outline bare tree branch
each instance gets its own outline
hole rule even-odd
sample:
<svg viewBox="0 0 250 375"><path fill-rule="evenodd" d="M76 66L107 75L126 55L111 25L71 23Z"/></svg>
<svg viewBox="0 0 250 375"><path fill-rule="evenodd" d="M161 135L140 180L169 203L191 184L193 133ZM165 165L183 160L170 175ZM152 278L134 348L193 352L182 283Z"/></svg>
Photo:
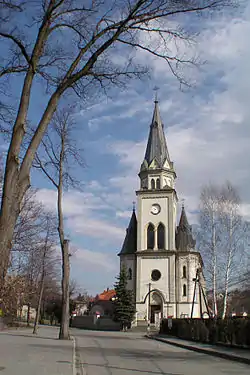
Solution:
<svg viewBox="0 0 250 375"><path fill-rule="evenodd" d="M125 84L132 78L147 72L147 64L140 66L131 62L122 64L115 63L113 56L122 50L125 54L138 48L158 58L162 58L175 76L182 82L186 81L179 69L184 64L190 62L181 54L170 53L170 36L174 38L175 49L178 41L190 41L189 27L179 35L180 29L178 24L176 32L173 28L179 15L200 14L219 10L233 2L229 0L183 0L179 1L151 0L112 1L100 0L89 2L88 8L84 8L81 0L50 0L33 2L17 1L0 1L0 45L4 44L5 55L0 57L0 74L2 78L17 74L24 80L13 124L11 138L6 163L0 221L0 274L2 286L6 275L12 239L16 221L20 212L22 200L30 185L30 171L40 144L61 98L70 89L83 97L87 97L87 90L105 89L115 84ZM31 98L36 94L33 90L34 80L38 76L47 84L48 101L42 114L35 127L32 139L26 145L23 158L24 145L26 140L26 127ZM156 43L162 44L163 50L157 50L154 45L148 47L148 37L153 34L158 36ZM22 16L22 11L29 15L28 19ZM191 56L190 63L196 63ZM189 23L185 21L183 28ZM159 29L157 34L153 29Z"/></svg>

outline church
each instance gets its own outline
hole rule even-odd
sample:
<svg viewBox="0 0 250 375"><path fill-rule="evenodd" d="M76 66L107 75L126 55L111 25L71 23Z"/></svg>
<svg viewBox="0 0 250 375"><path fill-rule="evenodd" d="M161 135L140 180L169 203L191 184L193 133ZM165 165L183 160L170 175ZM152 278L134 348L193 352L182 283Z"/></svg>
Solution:
<svg viewBox="0 0 250 375"><path fill-rule="evenodd" d="M205 281L203 275L203 263L201 255L195 248L195 241L187 217L184 206L182 208L178 226L176 226L177 220L177 208L178 200L175 188L176 175L173 162L171 161L164 132L163 124L161 120L158 100L156 100L144 159L139 170L140 188L136 191L137 199L137 214L134 207L123 245L119 254L121 267L126 266L128 273L128 288L134 291L136 310L134 325L144 325L146 320L157 326L162 318L199 317L206 312L202 295L204 295ZM198 274L201 287L195 287Z"/></svg>

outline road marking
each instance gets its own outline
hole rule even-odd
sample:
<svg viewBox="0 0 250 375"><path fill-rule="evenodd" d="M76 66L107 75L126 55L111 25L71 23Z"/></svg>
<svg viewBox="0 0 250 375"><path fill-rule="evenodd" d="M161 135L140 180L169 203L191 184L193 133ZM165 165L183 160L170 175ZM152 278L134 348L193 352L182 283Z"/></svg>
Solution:
<svg viewBox="0 0 250 375"><path fill-rule="evenodd" d="M87 375L86 371L83 367L82 362L81 364L81 359L76 347L76 341L75 337L71 336L72 337L73 345L73 358L72 363L73 371L73 375Z"/></svg>
<svg viewBox="0 0 250 375"><path fill-rule="evenodd" d="M72 363L73 375L77 375L76 370L76 342L74 337L72 337L73 345L73 358Z"/></svg>

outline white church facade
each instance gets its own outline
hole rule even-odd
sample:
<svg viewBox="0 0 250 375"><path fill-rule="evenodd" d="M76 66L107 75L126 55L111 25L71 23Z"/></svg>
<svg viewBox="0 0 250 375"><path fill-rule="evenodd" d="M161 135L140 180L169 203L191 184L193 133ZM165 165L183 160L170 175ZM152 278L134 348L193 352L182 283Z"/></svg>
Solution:
<svg viewBox="0 0 250 375"><path fill-rule="evenodd" d="M176 226L177 218L177 206L178 200L175 185L176 174L173 163L170 159L163 127L160 115L158 101L156 100L145 156L139 172L140 188L136 193L137 197L137 213L133 210L122 248L119 254L120 260L120 267L126 266L128 273L128 288L132 289L134 293L136 306L136 314L135 325L145 324L146 319L153 324L157 324L161 318L172 317L200 317L206 310L202 297L201 288L195 288L195 279L199 273L200 285L204 286L204 279L202 270L203 264L200 253L196 250L191 227L188 222L185 210L183 205L178 226Z"/></svg>

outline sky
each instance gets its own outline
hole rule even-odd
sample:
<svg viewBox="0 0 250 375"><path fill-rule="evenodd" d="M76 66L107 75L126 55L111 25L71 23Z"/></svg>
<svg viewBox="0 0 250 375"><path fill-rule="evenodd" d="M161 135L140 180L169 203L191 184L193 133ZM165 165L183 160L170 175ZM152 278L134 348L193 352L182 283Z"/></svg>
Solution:
<svg viewBox="0 0 250 375"><path fill-rule="evenodd" d="M249 168L250 152L249 142L250 136L250 64L250 3L245 1L241 8L216 18L196 19L195 27L200 31L196 44L189 49L188 53L199 55L204 63L194 68L183 68L183 74L193 83L191 88L185 87L181 89L177 79L172 75L164 61L149 56L145 56L145 52L138 52L136 57L140 62L146 58L151 70L151 79L140 81L132 80L125 91L115 87L108 97L97 100L85 109L75 113L75 119L78 125L78 141L83 150L86 167L75 171L83 186L81 191L71 190L64 193L63 205L66 222L66 232L72 249L71 266L72 278L77 281L79 290L86 290L93 295L100 293L107 287L112 288L119 269L119 259L117 255L121 248L136 196L135 191L139 185L138 171L144 156L154 105L154 86L159 87L158 94L161 115L164 126L169 152L177 174L176 187L180 205L183 198L190 224L196 224L200 190L203 184L211 183L221 184L228 179L239 189L242 201L242 212L246 220L250 219L250 196L249 192L250 178ZM37 198L51 211L56 210L56 192L45 178L33 171L32 184L38 189ZM36 99L38 103L43 94L41 92Z"/></svg>

